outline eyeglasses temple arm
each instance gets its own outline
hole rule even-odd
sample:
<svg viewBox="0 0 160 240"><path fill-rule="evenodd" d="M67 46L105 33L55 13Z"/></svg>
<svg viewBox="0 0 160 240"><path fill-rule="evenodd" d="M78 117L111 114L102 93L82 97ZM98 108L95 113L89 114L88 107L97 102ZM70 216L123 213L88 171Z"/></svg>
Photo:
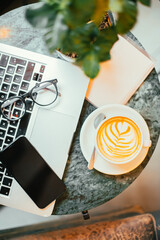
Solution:
<svg viewBox="0 0 160 240"><path fill-rule="evenodd" d="M56 91L51 89L45 88L47 89L55 93L56 93ZM60 96L61 98L62 94L61 93L57 91L59 97Z"/></svg>
<svg viewBox="0 0 160 240"><path fill-rule="evenodd" d="M48 83L46 83L46 85L41 86L37 87L35 92L45 88L55 93L57 92L51 89L47 88ZM57 91L59 97L60 96L61 98L61 93Z"/></svg>

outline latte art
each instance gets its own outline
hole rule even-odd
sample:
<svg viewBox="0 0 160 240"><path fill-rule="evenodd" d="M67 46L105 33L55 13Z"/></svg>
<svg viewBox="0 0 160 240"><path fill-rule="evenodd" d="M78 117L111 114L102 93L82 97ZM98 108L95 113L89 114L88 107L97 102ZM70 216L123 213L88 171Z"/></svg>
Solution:
<svg viewBox="0 0 160 240"><path fill-rule="evenodd" d="M97 145L99 150L104 157L110 160L117 162L123 162L128 160L135 156L137 154L141 147L142 142L142 138L141 133L138 127L131 119L124 117L119 116L121 117L114 117L107 120L101 125L98 131L97 136Z"/></svg>

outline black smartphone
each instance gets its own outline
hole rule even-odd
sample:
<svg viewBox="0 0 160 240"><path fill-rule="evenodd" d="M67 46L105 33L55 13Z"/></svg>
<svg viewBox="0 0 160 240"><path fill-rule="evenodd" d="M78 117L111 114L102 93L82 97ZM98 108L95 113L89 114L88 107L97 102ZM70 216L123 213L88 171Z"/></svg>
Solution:
<svg viewBox="0 0 160 240"><path fill-rule="evenodd" d="M22 136L15 141L0 153L0 158L1 162L5 165L8 170L39 208L44 208L60 196L65 190L65 185L63 182L55 173L45 161L42 157L26 137Z"/></svg>

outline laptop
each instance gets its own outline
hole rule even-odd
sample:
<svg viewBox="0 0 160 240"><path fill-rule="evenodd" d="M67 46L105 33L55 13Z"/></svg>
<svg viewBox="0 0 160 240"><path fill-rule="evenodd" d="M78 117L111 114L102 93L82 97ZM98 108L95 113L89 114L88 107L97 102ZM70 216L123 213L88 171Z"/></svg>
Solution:
<svg viewBox="0 0 160 240"><path fill-rule="evenodd" d="M58 79L57 88L58 86L58 91L61 95L54 106L50 107L42 107L36 104L31 101L28 105L26 113L23 118L17 121L9 121L1 115L0 118L0 150L2 150L15 140L19 135L25 135L57 175L62 179L73 137L81 111L89 82L89 80L84 74L79 67L60 59L53 58L48 56L22 49L0 43L0 103L11 96L20 95L28 91L38 82L54 79ZM43 216L50 216L53 210L55 203L55 201L44 209L40 209L36 205L21 187L15 179L9 173L2 163L0 161L0 204Z"/></svg>

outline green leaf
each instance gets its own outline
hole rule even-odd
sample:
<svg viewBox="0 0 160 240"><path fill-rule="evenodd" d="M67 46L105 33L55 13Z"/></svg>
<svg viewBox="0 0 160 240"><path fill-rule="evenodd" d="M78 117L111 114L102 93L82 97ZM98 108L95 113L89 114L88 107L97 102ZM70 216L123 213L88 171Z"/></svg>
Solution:
<svg viewBox="0 0 160 240"><path fill-rule="evenodd" d="M137 6L136 1L128 0L123 0L123 11L118 14L118 19L116 24L117 32L121 34L127 33L134 25L136 23L137 15Z"/></svg>
<svg viewBox="0 0 160 240"><path fill-rule="evenodd" d="M88 55L88 52L94 52L98 61L105 61L111 58L109 52L113 45L118 39L116 29L117 28L113 27L99 31L96 25L92 22L88 24L87 24L72 31L70 38L71 43L70 45L72 49L73 50L70 51L78 53L78 61L83 63L83 59L87 57L85 56Z"/></svg>
<svg viewBox="0 0 160 240"><path fill-rule="evenodd" d="M67 24L71 26L71 28L74 28L82 25L86 23L90 20L91 20L96 6L96 0L70 0L70 5L69 5L67 10L65 13L65 17Z"/></svg>
<svg viewBox="0 0 160 240"><path fill-rule="evenodd" d="M48 47L51 53L52 52L56 49L59 48L63 45L63 42L66 37L68 32L68 28L67 25L64 24L64 19L63 15L59 13L56 17L54 22L47 30L49 31L45 34L44 38Z"/></svg>
<svg viewBox="0 0 160 240"><path fill-rule="evenodd" d="M94 45L98 46L102 49L104 49L104 50L109 52L113 45L118 39L116 29L115 27L110 27L110 28L102 30L103 31L100 31L96 41L95 41Z"/></svg>
<svg viewBox="0 0 160 240"><path fill-rule="evenodd" d="M25 16L28 21L35 27L44 28L48 26L53 22L56 17L57 12L56 11L56 7L54 8L47 4L43 4L41 7L34 9L30 8L26 10Z"/></svg>
<svg viewBox="0 0 160 240"><path fill-rule="evenodd" d="M60 0L41 0L41 1L50 5L52 5L56 3L60 4L59 3L62 1Z"/></svg>
<svg viewBox="0 0 160 240"><path fill-rule="evenodd" d="M106 51L103 50L103 51L99 57L99 62L103 62L111 59L110 53Z"/></svg>
<svg viewBox="0 0 160 240"><path fill-rule="evenodd" d="M118 39L117 35L116 30L113 26L112 28L105 29L99 32L98 36L94 43L93 44L94 51L95 51L100 62L101 61L105 61L110 59L110 53L109 55L110 49L111 49L113 45Z"/></svg>
<svg viewBox="0 0 160 240"><path fill-rule="evenodd" d="M33 26L44 28L45 32L44 38L48 47L51 52L58 48L62 50L63 53L70 53L75 52L77 55L77 63L81 65L87 76L93 78L99 73L99 62L110 59L110 50L115 42L118 40L117 33L121 33L122 34L128 32L134 25L136 21L137 11L137 0L40 0L45 3L37 9L33 9L29 8L26 12L26 17ZM106 8L116 12L117 21L114 26L99 31L97 23L101 18ZM139 0L142 4L148 5L150 4L150 0Z"/></svg>
<svg viewBox="0 0 160 240"><path fill-rule="evenodd" d="M93 79L94 78L96 77L100 69L99 62L95 53L93 52L91 52L87 54L83 60L82 67L82 68L87 76Z"/></svg>
<svg viewBox="0 0 160 240"><path fill-rule="evenodd" d="M109 0L109 7L110 11L114 12L118 12L117 13L122 11L123 7L123 0Z"/></svg>
<svg viewBox="0 0 160 240"><path fill-rule="evenodd" d="M46 3L47 4L51 5L55 5L59 6L59 9L62 9L60 10L65 9L69 4L70 6L70 1L72 0L41 0L41 1Z"/></svg>
<svg viewBox="0 0 160 240"><path fill-rule="evenodd" d="M149 6L151 5L151 0L140 0L138 1L147 6Z"/></svg>
<svg viewBox="0 0 160 240"><path fill-rule="evenodd" d="M71 35L70 37L71 41L71 45L72 49L80 55L84 55L93 48L93 43L97 37L99 33L98 27L92 22L90 22L90 23L82 25L81 27L75 28L72 32L71 30Z"/></svg>
<svg viewBox="0 0 160 240"><path fill-rule="evenodd" d="M98 25L100 24L103 19L103 18L105 14L106 10L108 10L108 0L96 0L96 5L95 10L93 16L94 22Z"/></svg>

